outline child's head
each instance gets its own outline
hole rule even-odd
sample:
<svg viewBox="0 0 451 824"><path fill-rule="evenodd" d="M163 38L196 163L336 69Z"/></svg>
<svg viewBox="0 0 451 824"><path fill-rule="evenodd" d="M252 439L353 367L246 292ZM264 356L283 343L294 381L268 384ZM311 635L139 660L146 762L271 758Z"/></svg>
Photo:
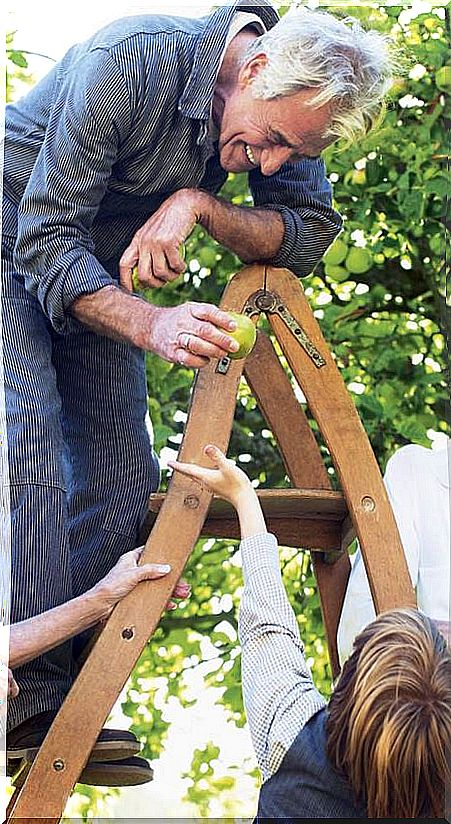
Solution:
<svg viewBox="0 0 451 824"><path fill-rule="evenodd" d="M353 653L345 664L330 703L327 727L327 753L332 764L347 776L357 796L366 803L368 818L393 818L444 817L445 790L450 778L451 730L451 653L433 621L414 609L398 609L381 614L359 634L354 643Z"/></svg>

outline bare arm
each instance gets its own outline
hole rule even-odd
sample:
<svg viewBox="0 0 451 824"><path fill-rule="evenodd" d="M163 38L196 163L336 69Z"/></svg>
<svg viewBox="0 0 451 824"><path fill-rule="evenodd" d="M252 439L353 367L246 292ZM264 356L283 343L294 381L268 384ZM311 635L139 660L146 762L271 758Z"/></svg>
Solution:
<svg viewBox="0 0 451 824"><path fill-rule="evenodd" d="M138 231L120 260L120 276L122 285L128 290L132 290L131 270L137 263L139 280L143 287L159 287L177 278L184 269L184 262L180 256L180 246L187 238L196 224L203 225L216 240L232 250L245 262L269 259L275 256L279 250L284 237L284 224L281 215L276 211L235 206L204 191L193 189L182 189L171 195Z"/></svg>
<svg viewBox="0 0 451 824"><path fill-rule="evenodd" d="M10 631L10 643L9 664L13 670L64 642L75 634L92 626L104 617L104 607L90 592L53 609L11 626Z"/></svg>
<svg viewBox="0 0 451 824"><path fill-rule="evenodd" d="M157 307L126 291L111 285L76 299L71 306L71 313L81 322L97 333L130 343L146 351L152 351L168 361L179 363L192 368L200 368L206 365L210 358L221 358L238 348L238 344L225 333L237 327L227 314L211 304L190 302L173 307ZM190 341L189 352L183 344L188 334Z"/></svg>
<svg viewBox="0 0 451 824"><path fill-rule="evenodd" d="M201 192L201 217L200 222L218 242L230 249L245 262L249 262L261 260L269 260L275 256L279 250L284 236L284 224L281 215L275 211L236 206L222 199Z"/></svg>
<svg viewBox="0 0 451 824"><path fill-rule="evenodd" d="M10 627L10 644L9 665L13 669L44 653L67 640L76 634L92 626L109 615L115 604L129 593L140 581L158 579L170 571L170 565L152 564L138 564L142 549L136 549L123 555L113 569L88 592L66 603ZM189 585L180 580L174 589L173 596L185 598L189 595Z"/></svg>

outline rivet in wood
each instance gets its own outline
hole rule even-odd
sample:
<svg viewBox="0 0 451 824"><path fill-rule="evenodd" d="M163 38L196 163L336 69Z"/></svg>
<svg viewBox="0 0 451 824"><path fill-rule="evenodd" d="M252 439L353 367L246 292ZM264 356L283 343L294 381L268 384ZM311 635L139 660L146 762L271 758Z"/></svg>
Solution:
<svg viewBox="0 0 451 824"><path fill-rule="evenodd" d="M60 759L56 759L53 763L53 769L58 772L59 772L65 769L65 764L64 760Z"/></svg>
<svg viewBox="0 0 451 824"><path fill-rule="evenodd" d="M134 628L132 627L127 627L122 630L122 638L125 640L131 640L134 636Z"/></svg>
<svg viewBox="0 0 451 824"><path fill-rule="evenodd" d="M370 496L364 496L361 501L362 506L364 510L369 511L374 511L376 507L375 502Z"/></svg>
<svg viewBox="0 0 451 824"><path fill-rule="evenodd" d="M255 298L255 305L259 310L264 312L268 310L273 307L275 298L271 292L260 292Z"/></svg>
<svg viewBox="0 0 451 824"><path fill-rule="evenodd" d="M225 375L227 373L231 363L231 359L229 357L225 356L217 362L216 370L215 370L217 373Z"/></svg>
<svg viewBox="0 0 451 824"><path fill-rule="evenodd" d="M200 502L198 496L194 495L189 495L185 497L184 501L184 505L191 509L194 509L198 508Z"/></svg>

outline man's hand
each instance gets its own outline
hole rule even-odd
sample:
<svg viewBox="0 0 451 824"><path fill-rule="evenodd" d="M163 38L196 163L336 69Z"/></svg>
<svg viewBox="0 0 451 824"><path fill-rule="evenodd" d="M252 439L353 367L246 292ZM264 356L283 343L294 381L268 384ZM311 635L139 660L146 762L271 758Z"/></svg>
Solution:
<svg viewBox="0 0 451 824"><path fill-rule="evenodd" d="M238 350L240 344L220 329L232 331L236 328L236 324L227 313L210 304L189 302L175 307L152 307L152 319L150 327L148 348L164 359L192 368L200 368L206 365L210 358L220 359Z"/></svg>
<svg viewBox="0 0 451 824"><path fill-rule="evenodd" d="M124 554L106 576L93 587L91 594L106 607L104 617L108 616L115 604L132 591L139 582L146 580L154 580L162 577L170 571L171 567L166 564L147 564L138 565L143 549L141 547ZM180 580L176 585L171 596L177 598L187 598L190 594L190 588L186 581ZM168 608L173 609L175 605L169 601Z"/></svg>
<svg viewBox="0 0 451 824"><path fill-rule="evenodd" d="M254 491L248 477L232 460L228 459L218 447L209 444L204 447L204 452L213 464L214 468L207 468L194 464L183 463L178 461L168 461L169 466L180 473L195 479L216 495L228 501L237 508L240 499L243 495Z"/></svg>
<svg viewBox="0 0 451 824"><path fill-rule="evenodd" d="M190 302L174 307L158 307L115 286L107 286L93 293L81 296L71 306L72 314L94 332L127 342L146 351L152 351L164 359L192 368L200 368L206 365L210 358L221 358L239 349L239 344L226 333L236 330L236 324L228 314L212 304Z"/></svg>
<svg viewBox="0 0 451 824"><path fill-rule="evenodd" d="M200 219L201 215L200 207L201 193L194 189L182 189L170 196L136 233L132 241L123 254L120 263L120 281L122 286L130 291L133 291L132 278L132 268L138 264L138 279L142 288L158 288L179 277L185 270L185 262L180 253L182 245Z"/></svg>

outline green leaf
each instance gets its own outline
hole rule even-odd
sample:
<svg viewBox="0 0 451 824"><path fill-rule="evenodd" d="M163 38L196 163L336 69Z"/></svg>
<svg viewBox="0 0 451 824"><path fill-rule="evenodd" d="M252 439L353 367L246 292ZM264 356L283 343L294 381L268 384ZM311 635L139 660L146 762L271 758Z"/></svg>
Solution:
<svg viewBox="0 0 451 824"><path fill-rule="evenodd" d="M15 65L22 68L27 68L28 64L27 60L25 56L21 51L11 50L7 50L7 56L10 61Z"/></svg>

